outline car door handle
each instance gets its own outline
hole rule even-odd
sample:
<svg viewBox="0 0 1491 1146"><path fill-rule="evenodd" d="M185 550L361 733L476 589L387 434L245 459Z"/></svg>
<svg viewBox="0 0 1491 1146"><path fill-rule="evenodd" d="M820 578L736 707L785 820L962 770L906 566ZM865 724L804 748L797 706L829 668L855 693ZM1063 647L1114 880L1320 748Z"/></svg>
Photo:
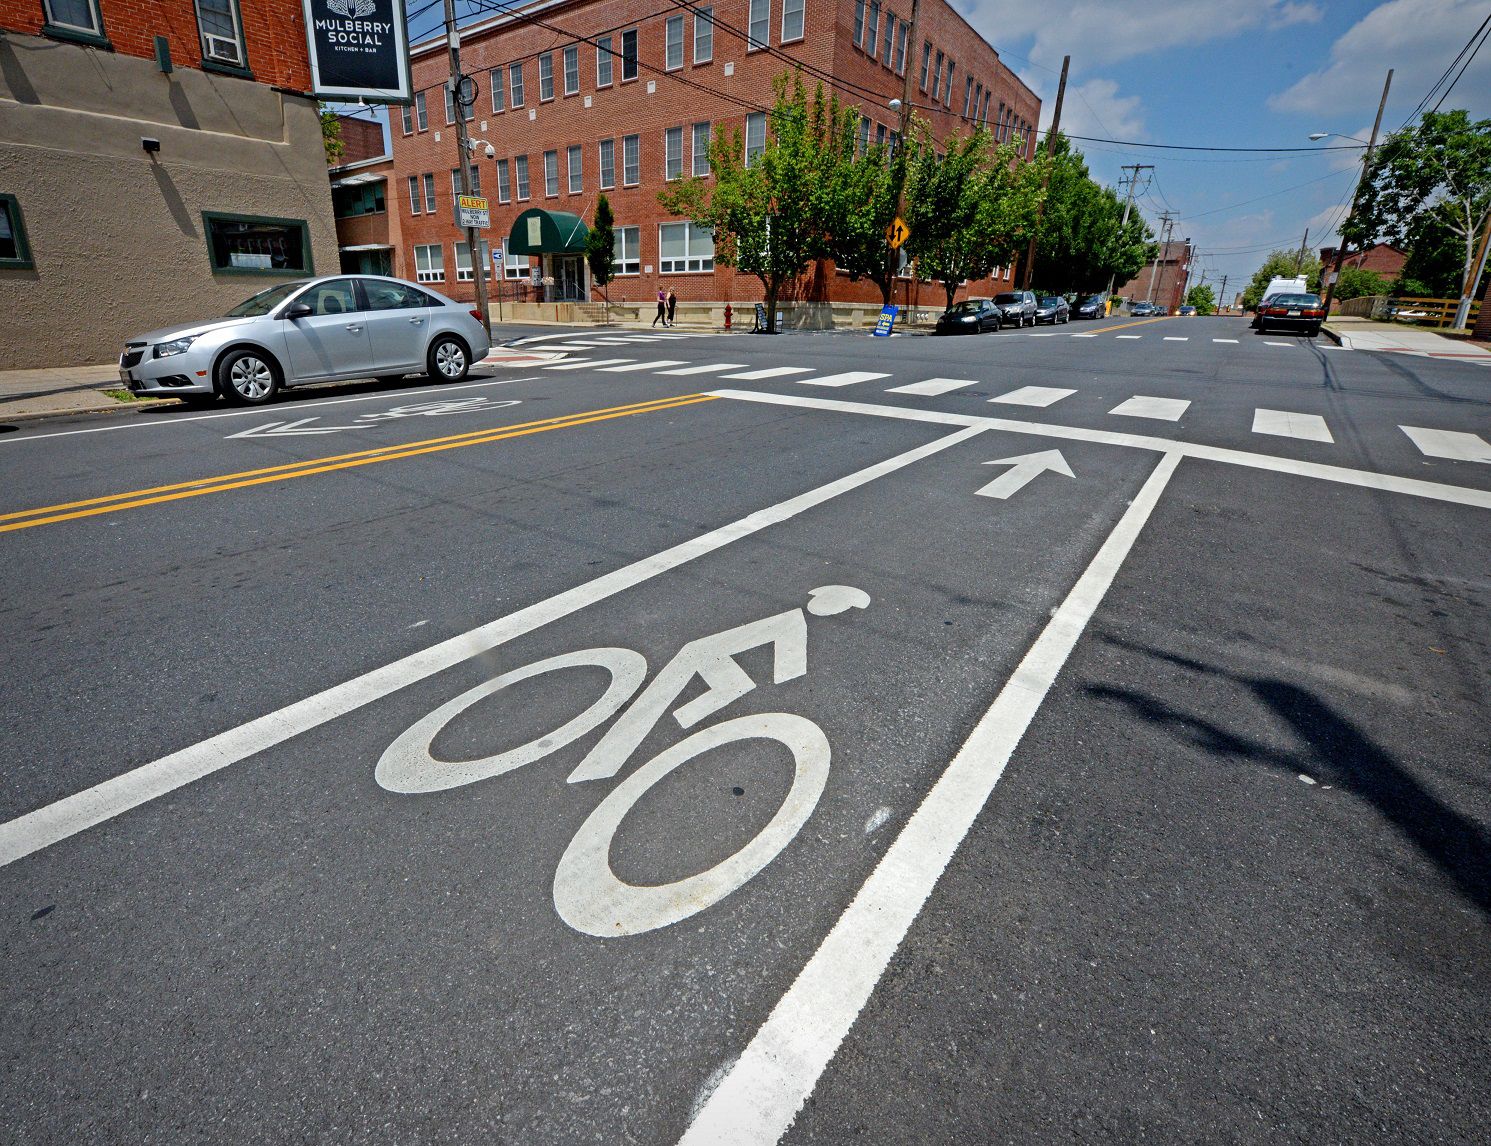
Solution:
<svg viewBox="0 0 1491 1146"><path fill-rule="evenodd" d="M423 323L424 319L420 317L411 317L408 321L413 325L420 325Z"/></svg>
<svg viewBox="0 0 1491 1146"><path fill-rule="evenodd" d="M346 329L352 333L360 332L362 328L362 324L357 324L347 324Z"/></svg>

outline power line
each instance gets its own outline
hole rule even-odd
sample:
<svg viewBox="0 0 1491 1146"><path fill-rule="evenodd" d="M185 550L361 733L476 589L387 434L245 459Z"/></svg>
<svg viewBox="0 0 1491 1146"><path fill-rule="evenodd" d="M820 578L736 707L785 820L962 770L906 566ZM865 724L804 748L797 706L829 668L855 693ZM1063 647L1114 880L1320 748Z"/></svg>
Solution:
<svg viewBox="0 0 1491 1146"><path fill-rule="evenodd" d="M1398 130L1402 130L1418 117L1468 52L1472 52L1472 46L1491 25L1491 16L1489 14L1441 74L1434 84L1403 123ZM1448 95L1448 88L1444 94Z"/></svg>
<svg viewBox="0 0 1491 1146"><path fill-rule="evenodd" d="M1455 77L1445 89L1434 106L1433 111L1437 113L1440 107L1453 90L1463 76L1486 41L1487 37L1491 35L1491 15L1483 24L1480 38Z"/></svg>

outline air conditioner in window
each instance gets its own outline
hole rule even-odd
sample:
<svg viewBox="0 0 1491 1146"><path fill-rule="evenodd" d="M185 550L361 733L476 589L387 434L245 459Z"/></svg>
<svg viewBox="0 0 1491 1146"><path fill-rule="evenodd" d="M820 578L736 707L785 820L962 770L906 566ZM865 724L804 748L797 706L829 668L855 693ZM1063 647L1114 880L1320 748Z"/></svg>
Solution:
<svg viewBox="0 0 1491 1146"><path fill-rule="evenodd" d="M204 33L205 49L207 57L212 60L241 66L242 62L239 46L235 39Z"/></svg>

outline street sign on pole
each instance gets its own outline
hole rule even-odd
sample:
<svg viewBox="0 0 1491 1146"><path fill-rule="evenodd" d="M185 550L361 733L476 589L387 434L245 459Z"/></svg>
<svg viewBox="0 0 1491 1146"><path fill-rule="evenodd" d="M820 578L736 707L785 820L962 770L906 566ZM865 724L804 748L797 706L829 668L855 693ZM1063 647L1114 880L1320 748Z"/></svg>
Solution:
<svg viewBox="0 0 1491 1146"><path fill-rule="evenodd" d="M471 228L486 229L490 227L489 203L484 196L460 195L457 199L457 225L463 228Z"/></svg>
<svg viewBox="0 0 1491 1146"><path fill-rule="evenodd" d="M893 222L886 230L887 241L892 249L899 249L907 240L910 236L909 228L900 217L896 217Z"/></svg>

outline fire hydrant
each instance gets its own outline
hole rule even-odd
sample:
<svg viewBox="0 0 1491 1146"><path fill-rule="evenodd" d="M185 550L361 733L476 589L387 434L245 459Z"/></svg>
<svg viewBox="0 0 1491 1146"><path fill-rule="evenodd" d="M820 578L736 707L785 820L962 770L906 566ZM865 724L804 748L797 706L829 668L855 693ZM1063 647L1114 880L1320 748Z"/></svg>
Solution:
<svg viewBox="0 0 1491 1146"><path fill-rule="evenodd" d="M728 331L732 326L732 317L733 313L731 305L727 303L724 309L724 329Z"/></svg>

